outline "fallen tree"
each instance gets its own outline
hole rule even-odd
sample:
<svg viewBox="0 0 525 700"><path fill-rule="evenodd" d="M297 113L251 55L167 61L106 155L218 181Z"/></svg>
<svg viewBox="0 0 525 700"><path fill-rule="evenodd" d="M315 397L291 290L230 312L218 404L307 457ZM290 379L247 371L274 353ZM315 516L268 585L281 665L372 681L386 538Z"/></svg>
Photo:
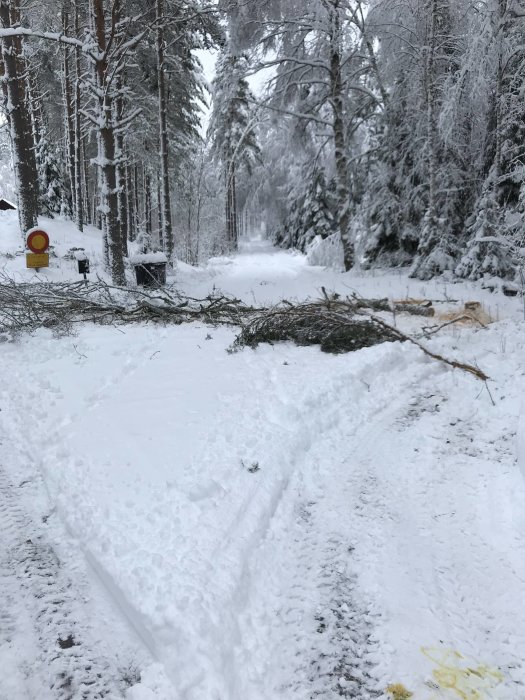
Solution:
<svg viewBox="0 0 525 700"><path fill-rule="evenodd" d="M372 318L358 317L366 307L351 300L332 299L294 304L283 302L276 307L258 311L243 327L233 346L235 348L247 346L253 348L263 342L292 341L299 345L309 345L318 344L323 351L335 353L353 351L383 342L401 340L400 334L393 328L387 328Z"/></svg>
<svg viewBox="0 0 525 700"><path fill-rule="evenodd" d="M414 344L429 357L456 369L460 369L485 382L490 378L481 370L469 364L449 359L426 348L416 339L404 333L370 312L370 306L374 311L378 308L377 304L368 304L370 300L330 298L325 293L325 298L319 301L296 304L285 302L273 309L267 309L258 313L246 323L234 343L234 348L247 346L252 348L263 342L272 342L290 340L300 345L319 344L322 350L335 353L352 351L384 342L400 341Z"/></svg>
<svg viewBox="0 0 525 700"><path fill-rule="evenodd" d="M0 333L9 335L35 331L39 328L50 328L58 335L68 335L76 324L89 322L107 325L154 322L179 324L199 320L212 325L222 324L239 326L248 314L253 314L255 309L234 298L217 293L201 299L182 296L175 290L166 289L149 291L112 286L100 280L96 282L21 283L5 278L0 282Z"/></svg>
<svg viewBox="0 0 525 700"><path fill-rule="evenodd" d="M217 292L201 299L185 296L172 287L151 291L113 286L101 281L18 283L12 279L4 277L0 281L0 337L7 340L26 332L32 332L40 328L49 328L57 335L67 335L72 333L76 324L88 322L107 325L138 323L178 324L197 321L212 325L229 325L241 329L232 346L233 350L249 347L253 348L264 342L292 341L299 345L319 345L324 352L339 353L353 351L385 342L410 342L431 358L452 367L469 373L484 382L489 378L480 369L468 364L448 359L427 349L416 339L405 334L374 313L383 311L412 313L428 316L428 302L417 304L391 304L385 299L342 298L337 294L330 295L323 289L323 299L298 303L284 301L271 308L257 308L246 304L240 300Z"/></svg>

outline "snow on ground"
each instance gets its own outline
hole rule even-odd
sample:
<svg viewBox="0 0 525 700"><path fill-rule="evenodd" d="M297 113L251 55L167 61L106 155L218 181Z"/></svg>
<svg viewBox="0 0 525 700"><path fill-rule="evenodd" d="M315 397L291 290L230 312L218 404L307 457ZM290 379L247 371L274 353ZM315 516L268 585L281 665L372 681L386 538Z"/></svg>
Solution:
<svg viewBox="0 0 525 700"><path fill-rule="evenodd" d="M235 331L196 324L173 327L80 328L76 337L57 339L46 331L0 346L4 375L1 395L3 456L0 498L8 505L10 529L0 535L9 555L0 565L8 596L0 611L1 700L33 699L123 697L133 700L290 700L387 697L387 687L399 682L418 699L445 698L522 700L525 696L525 484L516 459L520 401L523 393L525 329L519 301L485 293L475 285L414 282L397 273L342 274L306 266L303 257L254 242L233 259L219 258L197 271L181 264L174 274L183 291L200 297L215 287L257 303L318 295L321 287L371 296L481 299L499 321L485 329L449 327L427 342L434 351L477 364L492 377L488 388L472 377L430 360L413 346L396 342L337 357L286 343L228 354ZM52 582L50 624L41 623L50 608L32 582L39 571ZM54 633L62 641L71 633L79 645L58 651ZM71 679L70 690L57 690L62 672ZM98 686L85 685L91 670Z"/></svg>
<svg viewBox="0 0 525 700"><path fill-rule="evenodd" d="M83 248L92 262L94 271L104 277L101 235L100 231L88 225L83 233L79 232L69 221L61 218L51 219L40 217L39 225L48 233L50 240L50 267L37 271L26 268L25 251L25 242L20 233L18 222L17 213L12 211L0 211L0 274L23 281L36 281L40 279L47 279L51 281L59 281L65 279L81 279L78 274L78 265L74 255L75 250Z"/></svg>
<svg viewBox="0 0 525 700"><path fill-rule="evenodd" d="M511 301L481 288L478 283L462 282L458 284L440 280L426 283L408 278L406 270L387 270L355 271L345 274L330 269L308 266L306 256L297 252L274 249L266 240L256 240L241 243L239 254L233 258L225 256L211 259L205 267L194 267L178 261L174 271L169 271L168 282L190 295L202 297L214 290L237 296L248 303L262 305L275 303L285 298L292 300L321 297L323 286L342 295L358 294L362 296L395 299L430 297L436 299L457 301L461 305L471 299L482 301L489 315L497 319L507 316L509 308L518 313L522 307L519 300ZM16 212L0 212L0 274L22 281L50 280L55 281L80 279L75 251L84 249L90 261L90 279L107 278L103 265L102 241L100 231L88 225L82 234L69 221L59 218L54 219L40 218L40 225L50 236L50 267L37 271L26 269L24 242L19 232ZM128 269L127 273L130 283L134 280L133 269ZM136 252L132 243L129 252Z"/></svg>

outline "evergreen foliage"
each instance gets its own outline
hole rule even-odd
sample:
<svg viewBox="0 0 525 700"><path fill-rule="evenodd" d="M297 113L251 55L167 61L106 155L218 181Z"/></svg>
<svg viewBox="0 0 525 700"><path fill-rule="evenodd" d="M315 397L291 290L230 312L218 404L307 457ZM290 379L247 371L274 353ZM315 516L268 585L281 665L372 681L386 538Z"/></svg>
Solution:
<svg viewBox="0 0 525 700"><path fill-rule="evenodd" d="M144 236L156 246L196 263L203 255L235 248L239 237L251 226L265 227L280 245L306 251L313 240L340 239L341 265L349 270L357 258L365 265L411 265L411 275L426 279L446 272L476 280L486 275L513 276L520 263L525 233L525 67L523 37L525 13L520 3L506 0L403 0L402 4L381 0L190 0L50 0L45 7L8 0L0 4L0 25L10 30L1 40L5 114L16 172L21 229L35 224L39 213L71 215L81 230L86 222L101 227L113 280L123 284L128 242ZM207 88L197 51L212 48L217 56L207 145L201 133L201 111L207 102Z"/></svg>
<svg viewBox="0 0 525 700"><path fill-rule="evenodd" d="M293 247L305 252L310 244L317 235L324 239L336 231L337 226L333 215L334 203L334 193L329 191L326 184L324 173L321 169L315 168L313 170L304 172L304 177L298 180L291 189L287 198L287 216L281 229L277 230L274 235L278 245L285 247Z"/></svg>
<svg viewBox="0 0 525 700"><path fill-rule="evenodd" d="M260 158L261 154L256 135L256 119L253 107L254 98L246 78L248 63L246 55L233 55L227 48L220 56L217 62L216 75L213 84L213 108L209 128L212 156L222 164L226 195L226 238L229 248L236 248L238 239L238 219L237 182L240 176L251 175L254 167Z"/></svg>

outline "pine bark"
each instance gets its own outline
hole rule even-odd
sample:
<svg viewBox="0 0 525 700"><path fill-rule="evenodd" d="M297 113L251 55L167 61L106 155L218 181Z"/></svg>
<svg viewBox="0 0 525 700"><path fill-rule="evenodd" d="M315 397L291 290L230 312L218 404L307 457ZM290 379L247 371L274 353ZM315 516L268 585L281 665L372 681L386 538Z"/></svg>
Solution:
<svg viewBox="0 0 525 700"><path fill-rule="evenodd" d="M427 205L420 242L418 248L418 255L410 274L413 277L429 279L438 271L434 263L429 263L429 257L437 246L440 241L437 200L438 150L438 126L437 122L438 98L436 79L436 58L437 42L438 0L428 0L429 22L427 36L424 82L426 105L426 151L428 167L428 194Z"/></svg>
<svg viewBox="0 0 525 700"><path fill-rule="evenodd" d="M71 207L73 214L73 218L76 219L77 205L77 198L78 194L75 182L75 124L73 106L73 90L71 72L71 49L66 45L63 50L63 84L64 116L67 148L66 153L67 164L66 167L70 184L71 202ZM70 25L69 20L69 1L65 0L62 10L62 28L65 35L69 34Z"/></svg>
<svg viewBox="0 0 525 700"><path fill-rule="evenodd" d="M119 235L123 256L128 256L128 247L127 245L129 232L128 227L128 206L125 155L124 135L122 130L118 130L116 136L116 170L118 209ZM120 123L124 115L124 108L122 96L122 87L120 79L117 79L116 84L117 90L116 109L117 123Z"/></svg>
<svg viewBox="0 0 525 700"><path fill-rule="evenodd" d="M38 207L38 178L34 144L30 115L26 101L26 85L27 77L22 70L22 42L21 37L3 37L1 47L2 59L4 66L5 93L7 97L6 112L9 126L14 158L15 177L17 186L19 223L22 233L37 225ZM5 28L16 26L20 20L20 7L19 0L0 0L0 24Z"/></svg>
<svg viewBox="0 0 525 700"><path fill-rule="evenodd" d="M151 184L151 178L144 167L143 174L144 198L144 231L149 238L152 233L152 207Z"/></svg>
<svg viewBox="0 0 525 700"><path fill-rule="evenodd" d="M101 177L101 206L108 249L111 275L114 285L125 285L125 273L120 230L118 205L116 136L113 122L114 118L114 108L112 92L110 88L111 74L111 68L108 63L107 48L107 42L104 7L104 0L92 0L93 24L100 54L94 63L97 88L99 120L98 139L99 152L98 157L98 165ZM113 27L117 26L120 16L120 0L114 0L112 7L112 19Z"/></svg>
<svg viewBox="0 0 525 700"><path fill-rule="evenodd" d="M86 223L91 224L95 222L95 218L92 214L90 207L91 197L89 177L88 167L87 150L86 142L87 136L81 134L80 149L82 169L81 176L81 182L82 194L84 205L84 214L86 221Z"/></svg>
<svg viewBox="0 0 525 700"><path fill-rule="evenodd" d="M167 103L164 29L163 25L164 19L164 13L163 0L156 0L156 20L157 26L156 35L157 68L159 115L160 173L160 212L161 220L160 235L169 260L171 259L174 248L174 241L172 224L169 167L169 146L167 120Z"/></svg>
<svg viewBox="0 0 525 700"><path fill-rule="evenodd" d="M330 11L331 15L330 48L330 67L331 103L333 118L334 152L337 185L336 192L338 208L338 220L343 250L345 270L349 270L353 267L355 260L355 252L350 230L350 191L348 183L348 163L344 121L343 79L341 74L342 52L340 12L339 0L332 0Z"/></svg>
<svg viewBox="0 0 525 700"><path fill-rule="evenodd" d="M438 235L437 206L437 180L438 160L437 149L438 145L437 124L436 61L436 35L438 4L438 0L431 0L430 30L427 51L426 74L427 106L427 142L429 170L428 175L429 185L427 215L428 237L430 242L436 242Z"/></svg>
<svg viewBox="0 0 525 700"><path fill-rule="evenodd" d="M75 222L79 230L83 232L85 215L84 210L83 181L83 154L82 131L81 109L82 105L81 100L81 57L79 49L75 49L74 56L75 75L74 78L74 177L75 199ZM78 0L74 0L73 8L74 16L74 21L73 25L75 38L80 36L80 14Z"/></svg>

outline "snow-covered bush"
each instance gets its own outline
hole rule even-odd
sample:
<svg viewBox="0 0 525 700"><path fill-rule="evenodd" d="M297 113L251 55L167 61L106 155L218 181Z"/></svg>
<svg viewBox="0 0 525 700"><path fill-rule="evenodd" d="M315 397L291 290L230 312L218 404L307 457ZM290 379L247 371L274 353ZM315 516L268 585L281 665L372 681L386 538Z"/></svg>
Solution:
<svg viewBox="0 0 525 700"><path fill-rule="evenodd" d="M427 214L424 219L418 255L415 259L410 272L410 277L425 280L429 280L447 271L453 271L456 265L456 259L457 251L451 238L446 229L446 222L439 218L434 225Z"/></svg>
<svg viewBox="0 0 525 700"><path fill-rule="evenodd" d="M306 252L308 264L317 266L330 267L344 272L343 248L339 233L335 233L323 239L320 235L317 235L307 248Z"/></svg>
<svg viewBox="0 0 525 700"><path fill-rule="evenodd" d="M462 257L455 269L455 274L460 277L473 280L477 280L487 275L492 277L511 278L515 275L510 253L509 242L502 234L506 229L501 210L497 203L493 186L489 186L480 198L476 208L477 214L473 223L469 228L470 240Z"/></svg>
<svg viewBox="0 0 525 700"><path fill-rule="evenodd" d="M465 252L455 270L455 274L460 277L472 280L477 280L486 276L513 279L515 271L508 250L508 242L502 237L493 236L491 237L478 237L470 241Z"/></svg>

